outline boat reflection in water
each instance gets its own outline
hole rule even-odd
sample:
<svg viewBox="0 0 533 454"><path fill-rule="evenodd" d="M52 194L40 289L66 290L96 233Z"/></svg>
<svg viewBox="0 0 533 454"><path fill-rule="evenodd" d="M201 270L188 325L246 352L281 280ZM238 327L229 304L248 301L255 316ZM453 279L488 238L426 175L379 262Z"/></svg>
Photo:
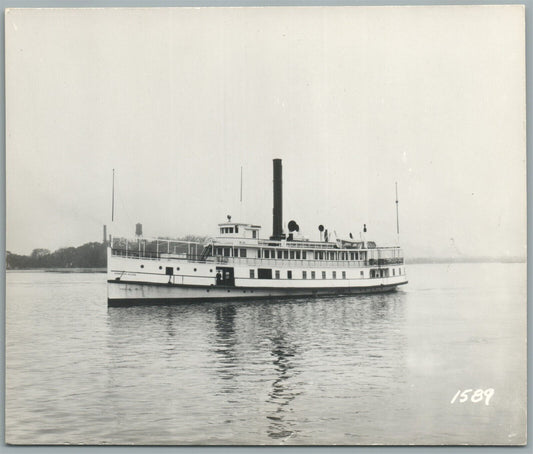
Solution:
<svg viewBox="0 0 533 454"><path fill-rule="evenodd" d="M108 308L108 347L113 365L110 369L114 400L139 406L138 411L148 414L142 421L149 425L159 421L152 434L157 442L168 439L171 433L173 442L180 443L328 443L331 439L328 427L332 425L357 439L353 429L377 412L384 421L390 420L385 406L375 405L405 383L405 339L402 328L404 317L403 292L391 294L328 298L303 298L290 301L262 300L233 302L214 302L152 307L148 306ZM143 398L136 393L151 388L150 395ZM122 412L119 404L115 411Z"/></svg>
<svg viewBox="0 0 533 454"><path fill-rule="evenodd" d="M298 353L296 348L287 343L285 337L281 333L272 339L272 349L273 363L278 376L272 383L272 389L267 400L274 407L266 416L270 422L268 428L268 435L272 438L277 439L290 437L294 435L297 430L297 421L291 420L291 402L301 393L295 389L292 383L293 379L298 375L298 371L292 362L292 360Z"/></svg>
<svg viewBox="0 0 533 454"><path fill-rule="evenodd" d="M238 364L236 357L236 353L235 349L237 342L235 331L235 319L237 312L236 306L229 304L223 304L214 307L215 317L215 322L216 338L212 348L217 356L219 365L217 369L220 377L226 380L232 380L236 376L235 369ZM231 386L226 386L224 392L232 392L236 390L236 385Z"/></svg>

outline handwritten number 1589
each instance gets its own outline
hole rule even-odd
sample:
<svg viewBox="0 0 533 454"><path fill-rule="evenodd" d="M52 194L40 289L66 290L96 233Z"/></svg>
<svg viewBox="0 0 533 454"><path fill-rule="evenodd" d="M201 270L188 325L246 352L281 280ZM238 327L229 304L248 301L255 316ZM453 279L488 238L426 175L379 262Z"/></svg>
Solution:
<svg viewBox="0 0 533 454"><path fill-rule="evenodd" d="M456 402L457 398L459 397L458 403L463 403L469 400L474 403L477 403L485 399L485 405L489 405L489 402L495 391L491 388L484 390L480 389L472 390L474 389L458 390L457 392L453 397L450 403L452 404Z"/></svg>

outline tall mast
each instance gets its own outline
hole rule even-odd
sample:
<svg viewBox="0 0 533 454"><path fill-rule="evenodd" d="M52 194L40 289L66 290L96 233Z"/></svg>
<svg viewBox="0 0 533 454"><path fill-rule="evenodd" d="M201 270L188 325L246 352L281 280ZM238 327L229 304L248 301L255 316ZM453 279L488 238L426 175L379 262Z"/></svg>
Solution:
<svg viewBox="0 0 533 454"><path fill-rule="evenodd" d="M115 170L113 167L112 178L112 223L114 220L114 190L115 174Z"/></svg>
<svg viewBox="0 0 533 454"><path fill-rule="evenodd" d="M397 233L398 245L399 243L399 210L398 191L398 186L397 182L395 183L396 189L396 202L395 200L396 206L396 221Z"/></svg>
<svg viewBox="0 0 533 454"><path fill-rule="evenodd" d="M240 201L242 205L242 198L243 180L243 168L241 165L240 182Z"/></svg>

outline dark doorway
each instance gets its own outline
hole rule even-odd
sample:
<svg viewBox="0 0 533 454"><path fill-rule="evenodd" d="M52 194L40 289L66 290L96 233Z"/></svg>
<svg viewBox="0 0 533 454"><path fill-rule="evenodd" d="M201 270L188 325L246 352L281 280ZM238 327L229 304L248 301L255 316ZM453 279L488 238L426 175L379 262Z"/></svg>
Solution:
<svg viewBox="0 0 533 454"><path fill-rule="evenodd" d="M216 267L217 273L216 275L217 279L217 285L228 286L235 286L234 272L234 268L230 267Z"/></svg>
<svg viewBox="0 0 533 454"><path fill-rule="evenodd" d="M261 279L272 279L272 269L263 269L259 268L258 271L258 278Z"/></svg>

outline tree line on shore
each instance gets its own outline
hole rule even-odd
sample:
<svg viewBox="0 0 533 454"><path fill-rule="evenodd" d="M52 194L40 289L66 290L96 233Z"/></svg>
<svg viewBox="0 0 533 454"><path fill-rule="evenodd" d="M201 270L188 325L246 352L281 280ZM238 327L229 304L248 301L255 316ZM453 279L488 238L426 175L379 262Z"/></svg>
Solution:
<svg viewBox="0 0 533 454"><path fill-rule="evenodd" d="M12 253L7 250L6 257L6 266L7 270L16 269L62 268L102 268L106 267L106 245L98 242L90 242L78 247L71 247L61 248L53 252L47 249L34 249L30 255L21 255Z"/></svg>
<svg viewBox="0 0 533 454"><path fill-rule="evenodd" d="M107 244L96 242L90 242L77 247L69 247L61 248L53 252L47 249L40 248L34 249L30 255L23 255L15 254L9 251L6 252L6 266L7 270L28 269L67 268L105 268L107 265ZM155 252L157 248L155 241L150 241L142 240L142 250L145 252ZM177 240L182 241L197 242L201 244L206 240L205 236L188 235ZM125 239L115 238L113 248L125 248ZM187 245L183 244L177 249L174 247L172 252L177 253L187 252ZM128 241L130 250L136 250L139 240ZM161 252L165 252L165 242L168 238L159 238ZM197 252L202 252L200 248Z"/></svg>

